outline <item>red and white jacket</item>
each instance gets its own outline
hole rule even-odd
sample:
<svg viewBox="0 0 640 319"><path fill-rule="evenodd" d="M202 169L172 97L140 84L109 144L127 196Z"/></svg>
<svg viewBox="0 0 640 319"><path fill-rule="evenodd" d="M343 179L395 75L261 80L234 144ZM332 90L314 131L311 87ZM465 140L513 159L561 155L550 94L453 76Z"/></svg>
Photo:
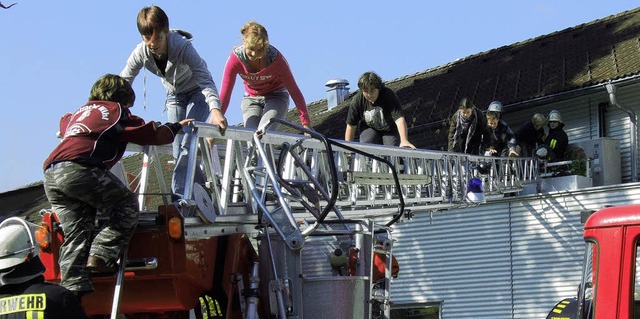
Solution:
<svg viewBox="0 0 640 319"><path fill-rule="evenodd" d="M145 123L143 119L131 114L128 108L122 106L118 103L107 101L90 101L73 113L67 113L60 119L60 133L63 137L61 143L56 147L45 161L43 166L45 170L52 164L63 161L73 161L83 165L101 167L109 169L122 157L129 142L141 145L159 145L171 143L182 126L178 123L170 123L162 125L155 122Z"/></svg>

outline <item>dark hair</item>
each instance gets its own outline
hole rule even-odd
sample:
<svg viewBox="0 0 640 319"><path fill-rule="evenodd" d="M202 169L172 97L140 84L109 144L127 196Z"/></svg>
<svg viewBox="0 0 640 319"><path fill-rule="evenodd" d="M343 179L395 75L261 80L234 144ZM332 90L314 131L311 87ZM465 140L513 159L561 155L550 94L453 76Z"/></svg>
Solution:
<svg viewBox="0 0 640 319"><path fill-rule="evenodd" d="M489 111L486 113L486 117L489 118L493 118L500 119L500 112L493 111Z"/></svg>
<svg viewBox="0 0 640 319"><path fill-rule="evenodd" d="M168 31L169 27L169 21L168 17L164 11L160 7L156 6L151 6L149 7L145 7L138 12L137 21L137 26L140 34L144 36L153 36L154 33L162 31Z"/></svg>
<svg viewBox="0 0 640 319"><path fill-rule="evenodd" d="M467 98L463 98L460 102L459 107L459 109L465 109L474 108L475 106L471 100Z"/></svg>
<svg viewBox="0 0 640 319"><path fill-rule="evenodd" d="M121 104L122 106L129 107L133 105L135 100L135 93L128 81L118 75L110 74L106 74L97 80L92 87L89 100L113 101Z"/></svg>
<svg viewBox="0 0 640 319"><path fill-rule="evenodd" d="M360 90L368 92L374 89L380 89L384 88L384 84L381 79L379 75L374 72L369 71L362 74L358 81L358 86Z"/></svg>

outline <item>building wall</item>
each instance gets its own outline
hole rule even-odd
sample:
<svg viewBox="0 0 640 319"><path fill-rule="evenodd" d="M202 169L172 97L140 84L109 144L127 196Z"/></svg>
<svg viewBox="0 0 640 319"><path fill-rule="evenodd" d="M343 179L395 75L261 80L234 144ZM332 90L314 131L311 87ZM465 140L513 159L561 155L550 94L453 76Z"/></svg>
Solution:
<svg viewBox="0 0 640 319"><path fill-rule="evenodd" d="M627 183L622 186L598 187L578 191L560 192L502 200L479 206L434 212L415 212L415 218L398 225L393 234L395 239L394 252L400 264L400 276L393 280L391 288L392 300L395 304L442 301L442 318L447 319L491 318L496 319L544 318L555 304L564 298L575 296L580 279L583 256L582 226L579 215L582 210L596 210L608 205L640 204L640 183Z"/></svg>

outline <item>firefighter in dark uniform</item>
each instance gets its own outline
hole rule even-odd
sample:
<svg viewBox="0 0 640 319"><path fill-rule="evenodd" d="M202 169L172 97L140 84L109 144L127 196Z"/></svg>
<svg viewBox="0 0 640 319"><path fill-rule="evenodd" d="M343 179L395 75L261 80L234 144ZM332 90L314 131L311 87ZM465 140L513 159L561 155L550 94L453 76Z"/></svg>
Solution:
<svg viewBox="0 0 640 319"><path fill-rule="evenodd" d="M88 318L77 297L70 291L58 285L45 282L43 274L45 269L39 258L39 246L36 242L34 235L36 226L18 217L11 217L0 223L0 281L0 319L81 319Z"/></svg>
<svg viewBox="0 0 640 319"><path fill-rule="evenodd" d="M547 136L544 141L544 144L537 150L536 155L551 162L561 161L566 158L566 152L568 148L568 137L566 133L563 129L564 125L559 111L553 110L549 113L547 122L548 122L549 131Z"/></svg>

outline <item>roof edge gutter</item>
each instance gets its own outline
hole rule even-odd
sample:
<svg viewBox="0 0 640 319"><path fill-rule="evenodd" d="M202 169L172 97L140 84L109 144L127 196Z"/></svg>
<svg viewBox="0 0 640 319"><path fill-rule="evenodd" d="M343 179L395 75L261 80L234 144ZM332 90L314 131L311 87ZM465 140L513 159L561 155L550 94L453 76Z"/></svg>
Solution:
<svg viewBox="0 0 640 319"><path fill-rule="evenodd" d="M637 169L637 162L636 155L638 150L637 139L638 134L637 133L638 130L637 115L633 110L627 107L620 104L617 99L617 88L614 83L607 83L605 86L609 96L610 104L622 110L628 114L631 124L630 131L630 154L631 170L632 182L638 182Z"/></svg>
<svg viewBox="0 0 640 319"><path fill-rule="evenodd" d="M632 76L593 85L576 89L569 91L561 92L511 104L505 105L504 104L505 112L510 112L517 111L523 108L528 108L530 107L553 103L559 100L563 100L578 97L596 92L602 88L609 84L618 84L623 83L628 84L632 84L636 82L640 82L640 74Z"/></svg>

